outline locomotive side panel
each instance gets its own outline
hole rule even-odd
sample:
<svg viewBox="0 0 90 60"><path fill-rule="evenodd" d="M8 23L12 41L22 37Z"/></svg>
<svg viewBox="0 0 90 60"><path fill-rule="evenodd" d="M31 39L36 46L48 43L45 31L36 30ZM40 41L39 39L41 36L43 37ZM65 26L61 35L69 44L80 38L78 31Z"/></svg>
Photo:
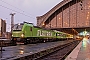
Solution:
<svg viewBox="0 0 90 60"><path fill-rule="evenodd" d="M73 35L72 35L62 32L54 30L49 30L40 28L40 27L35 26L34 27L32 23L22 23L24 24L19 25L21 24L16 24L14 28L13 27L12 36L12 41L13 41L17 42L19 39L20 42L24 42L25 44L32 43L44 42L49 41L56 41L65 39L69 38L73 38Z"/></svg>

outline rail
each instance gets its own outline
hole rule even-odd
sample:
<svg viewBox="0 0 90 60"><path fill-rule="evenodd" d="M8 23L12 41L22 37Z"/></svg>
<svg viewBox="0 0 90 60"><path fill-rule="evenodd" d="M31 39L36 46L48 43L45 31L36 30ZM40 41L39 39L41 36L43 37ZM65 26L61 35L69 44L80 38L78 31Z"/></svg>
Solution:
<svg viewBox="0 0 90 60"><path fill-rule="evenodd" d="M58 58L60 60L64 60L67 56L77 45L80 41L76 41L69 43L61 46L60 48L55 51L53 51L53 52L49 54L44 56L37 59L35 60L43 60L48 59L46 60L50 59L49 60L51 59L52 60L52 58L57 59Z"/></svg>

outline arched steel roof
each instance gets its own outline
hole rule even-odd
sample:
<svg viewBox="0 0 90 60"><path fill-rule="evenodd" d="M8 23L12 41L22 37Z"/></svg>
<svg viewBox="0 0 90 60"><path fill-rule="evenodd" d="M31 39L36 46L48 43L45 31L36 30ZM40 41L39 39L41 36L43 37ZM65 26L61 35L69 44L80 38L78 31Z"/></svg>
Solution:
<svg viewBox="0 0 90 60"><path fill-rule="evenodd" d="M37 20L42 20L42 22L38 25L41 25L41 23L45 22L53 13L63 6L73 0L64 0L58 4L45 14L41 16L39 16L38 15Z"/></svg>

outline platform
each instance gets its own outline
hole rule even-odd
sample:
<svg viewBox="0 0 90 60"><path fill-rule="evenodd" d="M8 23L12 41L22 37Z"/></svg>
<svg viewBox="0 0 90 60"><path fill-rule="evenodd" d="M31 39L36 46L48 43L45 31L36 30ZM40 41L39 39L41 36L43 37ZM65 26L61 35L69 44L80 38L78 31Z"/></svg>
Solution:
<svg viewBox="0 0 90 60"><path fill-rule="evenodd" d="M90 39L86 38L83 38L83 39L73 51L69 54L65 60L90 60Z"/></svg>
<svg viewBox="0 0 90 60"><path fill-rule="evenodd" d="M36 44L22 45L15 46L5 47L1 48L5 50L6 51L1 51L0 54L0 59L3 60L12 60L17 59L22 57L31 55L36 53L42 51L52 48L65 44L70 43L68 42L72 42L72 40L68 41L62 41L54 42L40 43Z"/></svg>

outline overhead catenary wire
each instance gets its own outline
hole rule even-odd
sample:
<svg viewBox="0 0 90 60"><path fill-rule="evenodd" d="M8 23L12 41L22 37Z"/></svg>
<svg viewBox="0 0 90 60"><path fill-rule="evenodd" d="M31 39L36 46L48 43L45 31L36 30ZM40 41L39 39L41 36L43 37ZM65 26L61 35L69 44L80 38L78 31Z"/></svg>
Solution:
<svg viewBox="0 0 90 60"><path fill-rule="evenodd" d="M13 11L16 13L23 15L31 19L35 19L35 17L34 17L30 14L28 14L24 11L23 10L16 7L10 4L8 4L8 3L1 0L0 1L2 1L4 3L2 4L0 4L0 7L4 8L8 10ZM8 26L7 30L8 29L12 28L10 26L11 24L6 23ZM13 7L11 8L7 6L9 6ZM4 4L5 3L5 6ZM7 4L7 5L6 6L6 4ZM14 9L13 10L13 8L14 8Z"/></svg>
<svg viewBox="0 0 90 60"><path fill-rule="evenodd" d="M2 2L6 4L15 8L19 10L22 10L18 8L2 0L0 0ZM23 10L22 12L24 12Z"/></svg>
<svg viewBox="0 0 90 60"><path fill-rule="evenodd" d="M20 14L30 18L35 19L35 18L28 15L24 13L14 10L5 6L1 5L0 6L9 10L14 11ZM1 1L2 0L0 0L0 1ZM20 10L20 9L19 8L19 10ZM23 10L23 12L24 12L24 11Z"/></svg>
<svg viewBox="0 0 90 60"><path fill-rule="evenodd" d="M17 11L10 8L6 7L2 5L0 5L1 7L14 11L27 17L35 19L35 18L32 17L23 13Z"/></svg>
<svg viewBox="0 0 90 60"><path fill-rule="evenodd" d="M22 11L23 13L26 13L25 11L19 8L16 7L2 0L0 0L2 2L19 10ZM35 16L32 14L29 13L30 15ZM27 13L28 14L28 13Z"/></svg>

